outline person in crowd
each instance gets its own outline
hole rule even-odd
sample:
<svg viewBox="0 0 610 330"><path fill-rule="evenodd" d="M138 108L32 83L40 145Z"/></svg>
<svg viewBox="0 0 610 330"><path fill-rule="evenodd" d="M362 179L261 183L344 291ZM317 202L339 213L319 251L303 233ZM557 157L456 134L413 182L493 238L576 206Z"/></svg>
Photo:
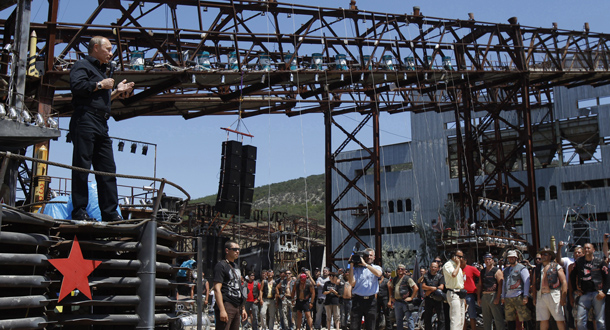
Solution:
<svg viewBox="0 0 610 330"><path fill-rule="evenodd" d="M311 329L313 325L313 322L311 314L311 310L313 307L313 300L315 296L314 283L310 275L303 272L299 275L299 281L294 285L292 298L296 315L296 330L300 330L303 317L303 313L305 316L308 328Z"/></svg>
<svg viewBox="0 0 610 330"><path fill-rule="evenodd" d="M466 291L466 297L465 301L467 305L467 314L470 320L471 330L476 330L477 306L477 301L476 284L480 277L480 271L475 267L467 264L467 257L465 256L461 260L460 266L464 275L464 288Z"/></svg>
<svg viewBox="0 0 610 330"><path fill-rule="evenodd" d="M594 244L586 243L584 246L584 256L575 261L576 288L575 293L578 298L577 303L577 325L579 330L586 330L587 326L589 309L593 309L597 330L605 330L605 297L610 287L610 282L608 276L608 263L601 258L594 256L595 250Z"/></svg>
<svg viewBox="0 0 610 330"><path fill-rule="evenodd" d="M464 326L465 305L464 276L461 267L461 259L464 258L464 254L462 250L457 250L449 261L446 262L443 266L443 273L447 290L447 301L449 305L449 321L451 330L462 330Z"/></svg>
<svg viewBox="0 0 610 330"><path fill-rule="evenodd" d="M503 272L504 280L502 294L502 302L505 308L505 318L508 330L515 330L517 326L517 314L520 321L524 322L526 330L534 330L531 313L527 306L529 298L530 280L530 274L526 267L522 264L517 262L518 258L518 253L514 250L510 250L507 255L507 259L508 263Z"/></svg>
<svg viewBox="0 0 610 330"><path fill-rule="evenodd" d="M74 110L69 125L68 140L73 143L73 151L72 166L89 170L93 164L94 170L102 172L117 173L112 148L112 140L108 134L108 121L111 111L111 104L114 99L130 94L135 84L124 80L115 85L114 79L108 76L106 72L109 67L109 63L114 55L111 42L106 37L95 36L90 39L88 47L88 55L84 58L75 62L70 72L70 87L72 95L72 105ZM96 175L97 189L102 221L112 222L123 219L117 210L118 206L118 194L116 176ZM89 173L80 171L72 171L71 190L71 197L73 208L71 215L73 220L95 220L86 213L89 199L88 180Z"/></svg>
<svg viewBox="0 0 610 330"><path fill-rule="evenodd" d="M534 291L532 295L534 304L536 307L536 320L540 322L540 330L549 330L549 320L551 316L555 320L558 330L565 330L565 319L563 307L566 303L568 287L564 272L561 266L555 262L555 253L550 248L546 247L539 252L541 256L541 266L533 280L534 284Z"/></svg>
<svg viewBox="0 0 610 330"><path fill-rule="evenodd" d="M253 330L258 330L259 317L260 295L261 283L257 280L255 280L255 272L251 270L247 278L246 285L248 289L248 294L245 305L249 320Z"/></svg>
<svg viewBox="0 0 610 330"><path fill-rule="evenodd" d="M485 268L481 271L481 275L479 278L477 290L478 296L477 301L482 310L484 330L491 330L493 321L496 330L505 330L504 314L500 303L501 301L502 289L504 280L503 273L495 264L493 255L489 253L484 256Z"/></svg>
<svg viewBox="0 0 610 330"><path fill-rule="evenodd" d="M422 287L424 294L424 312L423 316L424 320L424 326L425 330L432 330L432 317L436 312L437 318L437 329L444 329L445 319L443 303L444 297L443 290L445 289L444 284L444 276L439 271L439 262L434 261L430 265L430 270L423 276Z"/></svg>
<svg viewBox="0 0 610 330"><path fill-rule="evenodd" d="M261 311L260 311L262 330L274 330L276 311L276 290L275 292L276 283L274 279L274 272L271 268L267 273L267 279L261 283L262 303ZM267 324L267 319L269 320Z"/></svg>
<svg viewBox="0 0 610 330"><path fill-rule="evenodd" d="M329 279L329 267L324 267L321 275L316 280L317 297L316 295L316 315L314 324L314 328L318 330L321 329L322 317L324 313L324 305L325 307L324 301L326 296L323 293L323 289L324 285Z"/></svg>
<svg viewBox="0 0 610 330"><path fill-rule="evenodd" d="M383 272L381 267L373 264L375 257L375 249L365 248L366 258L355 256L360 260L354 260L356 258L352 258L349 273L349 282L352 288L352 306L350 318L351 318L351 324L350 329L359 329L361 320L364 316L365 324L365 330L373 330L376 322L376 296L379 290L379 280Z"/></svg>
<svg viewBox="0 0 610 330"><path fill-rule="evenodd" d="M341 321L342 327L343 330L348 330L350 325L350 318L352 306L352 287L349 281L349 273L344 273L344 283L343 298L343 302L341 306L342 310L342 315L343 317Z"/></svg>
<svg viewBox="0 0 610 330"><path fill-rule="evenodd" d="M286 278L288 283L288 287L289 289L286 296L288 299L288 308L287 312L288 316L288 328L290 329L294 329L295 322L294 318L293 307L291 304L292 300L293 291L292 291L294 287L296 282L296 278L295 277L290 269L286 270Z"/></svg>
<svg viewBox="0 0 610 330"><path fill-rule="evenodd" d="M388 289L390 293L390 304L394 309L395 317L397 326L396 327L397 330L403 330L404 326L404 318L408 319L408 330L414 330L414 324L410 313L414 310L413 301L417 296L419 289L418 287L411 277L407 275L406 268L404 264L399 264L397 268L397 274L388 285Z"/></svg>
<svg viewBox="0 0 610 330"><path fill-rule="evenodd" d="M283 269L280 272L280 278L275 288L276 292L276 305L279 312L280 322L280 330L289 330L289 310L291 307L291 302L288 297L290 294L289 281L287 277L287 270Z"/></svg>
<svg viewBox="0 0 610 330"><path fill-rule="evenodd" d="M379 292L377 296L377 322L376 328L380 330L384 328L388 330L392 328L392 323L390 319L390 305L388 285L390 281L392 272L390 268L386 268L382 276L379 281Z"/></svg>
<svg viewBox="0 0 610 330"><path fill-rule="evenodd" d="M243 293L241 281L241 273L239 268L235 262L239 256L240 248L237 242L230 240L225 243L225 258L216 264L214 270L214 289L216 300L215 310L216 330L238 330L241 322L247 318L247 314L244 306L246 298Z"/></svg>
<svg viewBox="0 0 610 330"><path fill-rule="evenodd" d="M331 328L331 324L335 324L336 330L340 330L339 296L338 287L339 280L337 274L333 272L329 272L329 280L324 285L323 289L323 293L326 297L325 298L324 306L326 310L327 321L326 325L328 330L332 329Z"/></svg>

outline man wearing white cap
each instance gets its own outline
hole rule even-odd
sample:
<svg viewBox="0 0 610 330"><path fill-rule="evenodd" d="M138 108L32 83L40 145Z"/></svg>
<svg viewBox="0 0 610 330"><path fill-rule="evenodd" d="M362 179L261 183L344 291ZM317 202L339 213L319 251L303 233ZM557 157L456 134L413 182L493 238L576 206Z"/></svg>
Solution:
<svg viewBox="0 0 610 330"><path fill-rule="evenodd" d="M528 269L522 264L517 262L518 256L515 250L508 251L507 259L509 264L504 270L504 281L502 293L502 302L505 307L505 319L507 322L507 329L512 330L516 329L516 316L519 315L519 320L524 322L526 330L533 330L534 326L531 321L532 320L531 313L526 306L529 298L530 276Z"/></svg>

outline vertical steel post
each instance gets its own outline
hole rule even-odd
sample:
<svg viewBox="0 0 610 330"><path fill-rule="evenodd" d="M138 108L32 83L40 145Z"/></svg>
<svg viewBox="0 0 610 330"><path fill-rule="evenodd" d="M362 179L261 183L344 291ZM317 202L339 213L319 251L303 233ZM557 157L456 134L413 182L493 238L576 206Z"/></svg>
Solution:
<svg viewBox="0 0 610 330"><path fill-rule="evenodd" d="M532 237L531 241L535 252L538 251L540 247L539 229L537 203L536 186L533 149L532 131L531 110L529 96L529 81L528 77L524 75L521 82L522 86L522 108L524 123L525 137L526 139L525 144L528 184L525 193L527 199L529 203L531 233Z"/></svg>
<svg viewBox="0 0 610 330"><path fill-rule="evenodd" d="M332 157L332 146L331 142L332 124L332 118L331 109L324 112L325 138L325 215L326 237L326 266L331 267L336 258L332 254L333 249L332 244L332 226L333 220L332 216L334 212L332 205L332 176L334 165L334 160Z"/></svg>
<svg viewBox="0 0 610 330"><path fill-rule="evenodd" d="M15 90L8 92L13 93L12 98L9 102L16 107L18 111L22 111L24 106L23 104L24 100L27 66L28 51L30 31L31 0L20 0L17 5L17 9L16 24L14 40L17 54L16 63L13 63L13 69L15 70L13 74Z"/></svg>
<svg viewBox="0 0 610 330"><path fill-rule="evenodd" d="M155 329L155 297L156 289L155 285L156 271L156 256L157 234L157 214L159 210L164 187L166 182L163 178L156 197L151 220L144 223L141 233L140 240L140 247L138 251L138 259L140 263L140 268L138 271L138 276L140 283L137 292L140 301L136 309L136 313L139 319L136 329Z"/></svg>
<svg viewBox="0 0 610 330"><path fill-rule="evenodd" d="M203 290L202 265L203 259L202 248L202 237L197 237L197 267L196 292L197 296L196 300L197 308L197 330L202 330L202 319L203 303L202 294Z"/></svg>
<svg viewBox="0 0 610 330"><path fill-rule="evenodd" d="M379 110L377 105L373 111L373 156L372 154L374 165L374 206L375 228L375 254L376 252L375 260L378 265L382 265L382 235L383 233L381 219L381 204L380 162L379 158L380 152L379 119Z"/></svg>

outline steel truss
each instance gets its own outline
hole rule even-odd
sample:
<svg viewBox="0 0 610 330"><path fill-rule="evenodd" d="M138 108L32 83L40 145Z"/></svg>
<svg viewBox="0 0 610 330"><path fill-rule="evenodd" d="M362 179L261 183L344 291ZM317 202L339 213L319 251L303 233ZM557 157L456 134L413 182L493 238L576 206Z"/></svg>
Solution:
<svg viewBox="0 0 610 330"><path fill-rule="evenodd" d="M46 44L40 51L46 65L42 79L29 78L30 109L35 95L41 96L37 101L60 116L70 116L69 70L72 63L86 53L86 45L92 35L106 36L115 44L116 80L127 79L136 83L137 89L134 95L115 104L111 113L116 120L142 116L180 115L187 119L209 115L239 115L243 118L263 114L284 114L290 116L312 113L324 113L326 127L327 182L334 172L356 190L359 177L351 178L337 171L335 156L330 143L330 130L337 128L353 141L358 141L334 122L332 117L347 113L361 113L363 123L372 119L375 126L381 112L455 112L457 126L459 177L464 195L461 201L463 222L477 222L477 210L489 211L473 202L483 195L505 202L514 197L507 187L507 180L516 180L508 170L514 158L526 157L528 182L517 182L520 187L518 207L508 214L494 215L496 222L509 226L516 211L527 206L531 215L533 247L538 248L536 197L533 158L531 109L549 106L555 86L605 85L610 81L609 34L521 26L514 17L506 24L438 18L423 16L417 7L411 15L360 11L354 1L345 9L323 8L270 1L134 1L126 7L118 0L102 0L84 24L57 22L58 0L49 3L49 21L30 25ZM370 152L370 161L365 167L375 169L375 196L365 196L372 205L365 207L380 225L379 163L379 127L373 131L374 147L362 148ZM338 201L327 196L327 232L338 218L333 215ZM485 111L484 129L472 124L473 114ZM137 51L144 51L142 71L131 65ZM112 24L98 24L101 11L117 17ZM10 18L2 23L5 43L11 39ZM508 110L516 112L519 122L508 122L501 115ZM168 28L153 17L163 17L168 10ZM516 132L516 137L501 134L508 125ZM375 245L380 258L381 237L377 233ZM479 151L477 139L485 140L486 151ZM485 184L476 183L480 171L485 173ZM209 52L209 63L202 63L202 51ZM334 262L336 250L327 258L329 265ZM358 239L354 228L347 231ZM197 19L183 19L188 13ZM197 26L182 26L185 21ZM484 191L491 186L494 192Z"/></svg>

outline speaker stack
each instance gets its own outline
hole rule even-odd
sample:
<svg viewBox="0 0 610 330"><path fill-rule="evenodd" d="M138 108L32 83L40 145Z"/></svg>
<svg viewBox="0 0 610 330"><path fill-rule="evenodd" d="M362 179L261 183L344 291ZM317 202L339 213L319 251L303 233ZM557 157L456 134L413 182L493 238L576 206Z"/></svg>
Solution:
<svg viewBox="0 0 610 330"><path fill-rule="evenodd" d="M238 141L223 141L222 146L221 169L219 188L215 207L218 212L241 216L246 218L250 217L254 186L257 147L249 145L243 145Z"/></svg>

